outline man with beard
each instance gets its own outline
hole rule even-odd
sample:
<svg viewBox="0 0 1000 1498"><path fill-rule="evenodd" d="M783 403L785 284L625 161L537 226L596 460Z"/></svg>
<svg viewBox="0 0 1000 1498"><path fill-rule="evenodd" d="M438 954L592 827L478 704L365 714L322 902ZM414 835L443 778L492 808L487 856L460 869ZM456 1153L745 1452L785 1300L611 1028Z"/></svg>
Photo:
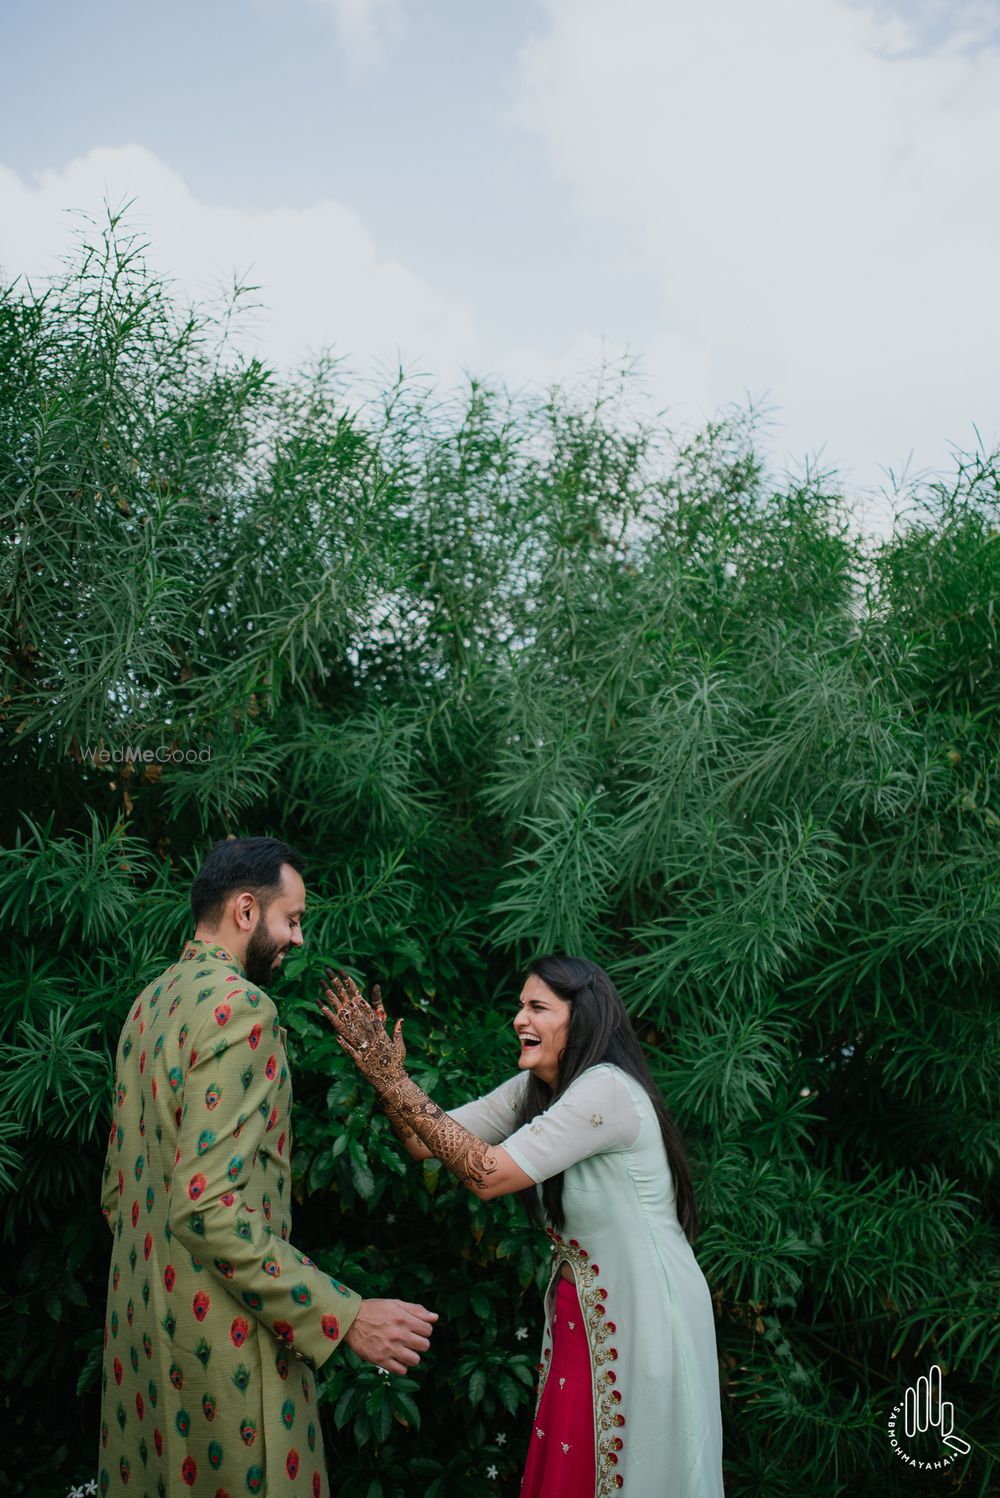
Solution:
<svg viewBox="0 0 1000 1498"><path fill-rule="evenodd" d="M191 888L195 932L175 963L138 995L125 1022L117 1050L113 1121L104 1173L102 1209L114 1236L105 1323L99 1468L101 1494L267 1494L269 1498L324 1498L328 1491L314 1373L343 1341L369 1362L401 1375L428 1349L435 1313L395 1300L367 1300L321 1270L291 1243L290 1090L284 1031L265 988L289 949L301 945L305 897L301 858L272 837L224 840L210 851Z"/></svg>

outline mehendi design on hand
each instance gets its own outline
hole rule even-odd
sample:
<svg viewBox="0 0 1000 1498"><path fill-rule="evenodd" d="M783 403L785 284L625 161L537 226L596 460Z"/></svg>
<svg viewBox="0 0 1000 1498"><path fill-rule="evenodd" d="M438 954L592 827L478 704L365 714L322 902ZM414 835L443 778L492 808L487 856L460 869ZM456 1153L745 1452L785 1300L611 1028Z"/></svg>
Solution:
<svg viewBox="0 0 1000 1498"><path fill-rule="evenodd" d="M392 1126L402 1140L415 1135L463 1184L481 1189L499 1164L489 1145L454 1120L417 1086L404 1069L405 1050L398 1021L391 1038L385 1028L385 1013L378 988L373 988L374 1006L368 1004L349 976L326 968L327 982L323 990L335 1009L320 1006L336 1030L339 1042L374 1088Z"/></svg>
<svg viewBox="0 0 1000 1498"><path fill-rule="evenodd" d="M328 983L324 985L325 995L338 1007L335 1012L321 1003L320 1008L334 1026L341 1044L368 1079L374 1081L371 1066L381 1063L390 1069L394 1059L401 1071L406 1052L401 1032L402 1021L397 1022L391 1041L385 1031L386 1015L379 986L372 988L373 1001L371 1006L367 1005L351 979L345 974L338 974L326 968ZM403 1143L415 1136L415 1131L384 1097L379 1097L391 1127ZM390 1057L385 1057L385 1043L391 1048ZM370 1017L374 1018L375 1026L370 1023Z"/></svg>

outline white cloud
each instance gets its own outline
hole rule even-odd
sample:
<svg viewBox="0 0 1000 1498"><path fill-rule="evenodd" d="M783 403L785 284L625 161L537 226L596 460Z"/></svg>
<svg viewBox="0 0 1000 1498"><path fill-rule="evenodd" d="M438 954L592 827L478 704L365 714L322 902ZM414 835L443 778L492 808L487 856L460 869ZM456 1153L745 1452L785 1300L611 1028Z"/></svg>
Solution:
<svg viewBox="0 0 1000 1498"><path fill-rule="evenodd" d="M7 282L23 272L37 279L55 271L81 222L68 208L103 219L105 201L116 207L134 197L125 221L149 240L151 265L175 280L186 295L199 300L232 285L235 276L260 287L254 299L263 305L240 339L268 362L295 367L309 354L332 346L358 374L367 374L374 362L394 368L398 360L451 379L476 357L476 332L466 308L442 295L417 274L380 253L357 213L329 199L300 210L247 211L199 203L176 172L143 147L135 146L91 150L59 171L45 171L30 185L0 166L0 275Z"/></svg>
<svg viewBox="0 0 1000 1498"><path fill-rule="evenodd" d="M403 18L400 0L313 0L313 3L331 11L335 20L338 36L349 65L355 73L360 75L369 72L381 59L388 45L400 38L403 28Z"/></svg>
<svg viewBox="0 0 1000 1498"><path fill-rule="evenodd" d="M879 464L945 462L948 440L971 442L976 421L987 438L1000 430L1000 302L996 271L1000 241L1000 199L994 190L1000 157L1000 48L985 43L980 5L955 12L962 29L932 48L897 13L834 0L714 0L700 7L676 0L545 0L546 26L522 51L514 117L540 140L553 172L570 184L583 211L611 222L654 277L660 303L649 310L647 351L669 399L715 408L748 392L776 402L790 451L804 455L826 443L827 459L846 459L865 482L877 482ZM928 5L922 19L943 25L939 11Z"/></svg>

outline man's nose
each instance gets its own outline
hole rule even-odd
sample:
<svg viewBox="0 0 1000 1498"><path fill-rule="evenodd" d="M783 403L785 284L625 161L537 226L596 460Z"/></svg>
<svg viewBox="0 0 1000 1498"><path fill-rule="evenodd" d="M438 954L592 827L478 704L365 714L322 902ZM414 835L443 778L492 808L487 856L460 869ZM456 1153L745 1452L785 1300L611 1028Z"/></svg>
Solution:
<svg viewBox="0 0 1000 1498"><path fill-rule="evenodd" d="M304 939L301 928L297 928L290 934L290 945L297 947L302 946Z"/></svg>

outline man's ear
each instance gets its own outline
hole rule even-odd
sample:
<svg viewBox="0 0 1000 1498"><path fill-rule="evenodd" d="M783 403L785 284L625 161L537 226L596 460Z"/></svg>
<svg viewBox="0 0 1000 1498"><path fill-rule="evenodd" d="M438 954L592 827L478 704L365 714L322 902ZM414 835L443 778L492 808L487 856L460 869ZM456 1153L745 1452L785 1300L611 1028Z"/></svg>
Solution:
<svg viewBox="0 0 1000 1498"><path fill-rule="evenodd" d="M243 892L236 897L233 903L233 918L238 928L245 931L250 931L253 924L253 912L257 902L250 892Z"/></svg>

